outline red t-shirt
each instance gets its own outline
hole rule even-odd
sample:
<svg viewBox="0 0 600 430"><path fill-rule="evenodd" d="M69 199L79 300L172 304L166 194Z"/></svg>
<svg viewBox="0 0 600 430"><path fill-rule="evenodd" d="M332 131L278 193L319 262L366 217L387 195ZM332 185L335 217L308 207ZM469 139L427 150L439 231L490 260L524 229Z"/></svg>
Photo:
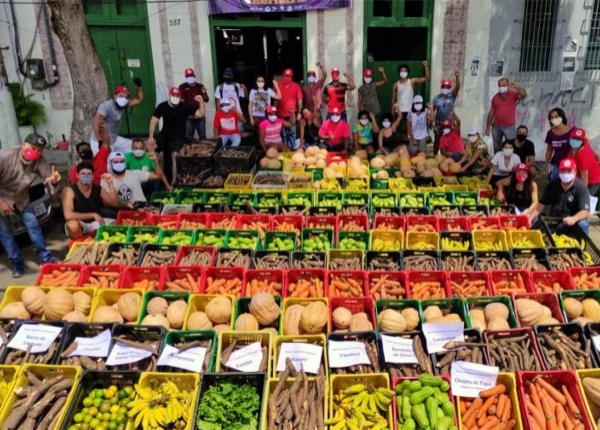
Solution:
<svg viewBox="0 0 600 430"><path fill-rule="evenodd" d="M330 114L333 110L333 109L338 108L342 112L346 110L345 101L345 97L347 89L347 84L342 82L335 83L331 82L325 88L323 93L328 96L327 110Z"/></svg>
<svg viewBox="0 0 600 430"><path fill-rule="evenodd" d="M224 113L222 110L218 110L215 115L213 125L218 131L217 135L232 135L239 134L239 130L237 124L239 120L239 115L235 109L231 109L228 113Z"/></svg>
<svg viewBox="0 0 600 430"><path fill-rule="evenodd" d="M581 178L581 171L588 171L588 184L596 184L600 183L600 165L596 159L595 155L592 149L588 143L584 143L584 145L578 153L573 156L577 166L577 177Z"/></svg>
<svg viewBox="0 0 600 430"><path fill-rule="evenodd" d="M199 102L195 100L195 97L199 95L206 99L205 102L209 101L206 89L202 84L197 83L193 85L189 85L187 82L180 85L179 88L181 92L183 101L186 105L192 108L197 110L199 107Z"/></svg>
<svg viewBox="0 0 600 430"><path fill-rule="evenodd" d="M350 128L347 122L340 120L337 124L330 120L324 121L319 130L319 135L327 135L332 134L334 138L326 141L331 147L335 147L343 144L345 139L350 137ZM336 149L337 150L342 150L342 148Z"/></svg>
<svg viewBox="0 0 600 430"><path fill-rule="evenodd" d="M290 116L290 108L297 112L297 102L303 98L301 89L300 89L299 85L292 81L288 83L284 81L279 83L279 87L281 95L281 99L277 100L276 106L277 108L277 113L280 118L285 118Z"/></svg>
<svg viewBox="0 0 600 430"><path fill-rule="evenodd" d="M460 153L464 153L465 149L463 141L459 131L453 129L448 135L444 135L440 136L439 149L443 150L447 153L454 153L456 152Z"/></svg>
<svg viewBox="0 0 600 430"><path fill-rule="evenodd" d="M516 106L518 99L518 92L510 89L506 92L506 96L503 100L499 93L493 96L491 106L494 110L495 114L493 124L499 126L510 126L516 124Z"/></svg>
<svg viewBox="0 0 600 430"><path fill-rule="evenodd" d="M94 167L94 172L93 185L100 185L101 177L104 173L107 173L107 161L109 153L108 149L104 145L100 145L99 151L92 160L92 163ZM77 181L77 165L72 167L70 174L70 182L74 185Z"/></svg>

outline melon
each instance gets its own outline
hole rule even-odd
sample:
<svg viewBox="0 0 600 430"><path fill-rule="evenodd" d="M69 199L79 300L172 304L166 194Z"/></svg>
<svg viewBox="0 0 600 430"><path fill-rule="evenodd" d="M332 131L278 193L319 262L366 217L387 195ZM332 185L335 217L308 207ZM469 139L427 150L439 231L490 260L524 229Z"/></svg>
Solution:
<svg viewBox="0 0 600 430"><path fill-rule="evenodd" d="M266 153L266 157L270 158L271 159L275 159L277 158L279 154L276 148L269 148Z"/></svg>
<svg viewBox="0 0 600 430"><path fill-rule="evenodd" d="M380 168L378 169L384 168L386 164L384 160L385 159L383 159L379 157L376 157L371 160L370 164L372 168Z"/></svg>
<svg viewBox="0 0 600 430"><path fill-rule="evenodd" d="M411 159L410 160L413 165L417 165L422 162L424 162L426 161L426 157L420 156L416 156Z"/></svg>
<svg viewBox="0 0 600 430"><path fill-rule="evenodd" d="M296 164L303 164L305 159L305 155L300 152L296 152L292 157L292 162Z"/></svg>
<svg viewBox="0 0 600 430"><path fill-rule="evenodd" d="M458 173L461 171L462 167L459 163L455 162L453 162L449 167L450 172L454 173Z"/></svg>

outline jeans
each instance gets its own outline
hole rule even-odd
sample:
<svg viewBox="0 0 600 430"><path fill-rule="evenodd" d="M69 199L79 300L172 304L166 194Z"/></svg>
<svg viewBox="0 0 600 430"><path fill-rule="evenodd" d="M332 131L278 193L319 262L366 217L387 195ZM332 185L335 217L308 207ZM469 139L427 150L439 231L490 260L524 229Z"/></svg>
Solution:
<svg viewBox="0 0 600 430"><path fill-rule="evenodd" d="M579 227L587 234L585 235L589 235L589 222L586 220L582 220L578 222Z"/></svg>
<svg viewBox="0 0 600 430"><path fill-rule="evenodd" d="M43 234L32 206L30 202L21 212L14 213L19 215L26 229L40 261L45 262L50 261L52 257L51 253L47 249ZM8 217L0 217L0 242L4 248L11 263L23 263L23 259L19 248L13 235L12 228Z"/></svg>
<svg viewBox="0 0 600 430"><path fill-rule="evenodd" d="M162 181L160 180L150 180L145 183L142 184L142 189L147 200L148 201L150 201L153 193L159 191ZM169 181L170 183L170 178L167 178Z"/></svg>
<svg viewBox="0 0 600 430"><path fill-rule="evenodd" d="M226 146L230 142L232 147L238 147L241 143L241 136L238 134L235 134L231 135L223 135L219 136L222 142L223 146Z"/></svg>
<svg viewBox="0 0 600 430"><path fill-rule="evenodd" d="M549 179L550 181L559 179L559 174L558 166L554 164L551 164L550 167Z"/></svg>
<svg viewBox="0 0 600 430"><path fill-rule="evenodd" d="M191 141L194 137L194 134L196 131L200 140L206 139L206 132L205 128L206 120L204 116L200 118L188 118L186 122L186 139Z"/></svg>
<svg viewBox="0 0 600 430"><path fill-rule="evenodd" d="M492 135L494 150L494 154L500 151L502 147L502 138L504 137L505 140L514 140L516 137L516 129L514 124L509 126L504 126L492 125Z"/></svg>
<svg viewBox="0 0 600 430"><path fill-rule="evenodd" d="M296 127L295 125L289 128L282 127L281 136L284 144L288 147L293 150L297 149L297 144L296 142L297 138L297 134ZM284 121L291 121L291 117L286 117Z"/></svg>

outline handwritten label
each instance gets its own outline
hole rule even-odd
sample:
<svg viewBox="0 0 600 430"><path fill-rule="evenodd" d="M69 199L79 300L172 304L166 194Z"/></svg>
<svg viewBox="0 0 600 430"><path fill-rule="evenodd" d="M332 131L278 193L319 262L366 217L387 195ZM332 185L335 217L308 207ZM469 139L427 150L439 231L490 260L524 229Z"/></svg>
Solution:
<svg viewBox="0 0 600 430"><path fill-rule="evenodd" d="M302 365L305 372L314 374L318 373L321 363L323 348L322 346L302 343L283 343L282 342L277 365L277 371L280 372L284 371L286 367L286 360L289 356L296 370L300 371Z"/></svg>
<svg viewBox="0 0 600 430"><path fill-rule="evenodd" d="M107 360L106 365L110 366L114 366L133 363L140 361L149 357L153 354L149 351L145 350L131 347L123 344L117 341L114 345Z"/></svg>
<svg viewBox="0 0 600 430"><path fill-rule="evenodd" d="M331 368L343 368L358 365L370 365L371 363L367 354L365 344L361 342L351 341L332 341L330 340L328 344L329 364Z"/></svg>
<svg viewBox="0 0 600 430"><path fill-rule="evenodd" d="M381 334L381 338L383 347L384 359L386 363L405 364L418 364L418 360L414 352L412 339L408 339L400 337L390 336Z"/></svg>
<svg viewBox="0 0 600 430"><path fill-rule="evenodd" d="M427 343L427 350L429 354L447 351L443 346L448 342L453 341L464 342L464 322L458 323L424 323L422 326L423 334L425 335Z"/></svg>
<svg viewBox="0 0 600 430"><path fill-rule="evenodd" d="M262 347L260 342L255 342L232 352L226 366L242 372L255 372L259 371L261 362L263 361Z"/></svg>
<svg viewBox="0 0 600 430"><path fill-rule="evenodd" d="M597 351L600 351L600 335L595 335L597 336L592 336L592 338L591 338L593 342L594 346Z"/></svg>
<svg viewBox="0 0 600 430"><path fill-rule="evenodd" d="M178 349L170 345L165 345L162 353L157 362L158 365L170 366L175 367L193 372L201 372L203 363L207 350L207 348L199 346L187 350L180 353L178 353Z"/></svg>
<svg viewBox="0 0 600 430"><path fill-rule="evenodd" d="M47 351L52 344L56 339L62 330L62 327L53 326L40 324L41 325L34 325L26 324L21 326L17 332L8 344L9 348L26 351L31 344L31 353L39 353Z"/></svg>
<svg viewBox="0 0 600 430"><path fill-rule="evenodd" d="M496 386L499 369L498 367L482 365L463 361L457 361L452 363L451 368L451 382L452 394L456 396L473 398L478 397L480 392Z"/></svg>
<svg viewBox="0 0 600 430"><path fill-rule="evenodd" d="M77 342L77 348L75 351L68 355L68 357L77 356L83 356L104 358L108 356L111 342L111 332L107 329L93 338L76 337L74 341Z"/></svg>

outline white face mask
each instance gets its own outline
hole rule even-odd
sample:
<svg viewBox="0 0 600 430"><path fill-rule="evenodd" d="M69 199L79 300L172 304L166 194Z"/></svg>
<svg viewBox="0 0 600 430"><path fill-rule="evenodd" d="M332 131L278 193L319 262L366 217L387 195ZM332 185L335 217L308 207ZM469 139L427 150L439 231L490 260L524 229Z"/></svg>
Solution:
<svg viewBox="0 0 600 430"><path fill-rule="evenodd" d="M187 84L192 85L197 82L196 77L188 77L185 79Z"/></svg>
<svg viewBox="0 0 600 430"><path fill-rule="evenodd" d="M120 107L126 107L129 101L126 97L117 97L116 102Z"/></svg>
<svg viewBox="0 0 600 430"><path fill-rule="evenodd" d="M222 106L221 109L224 113L228 113L230 111L231 107L229 106Z"/></svg>
<svg viewBox="0 0 600 430"><path fill-rule="evenodd" d="M400 78L405 79L403 78L407 78L408 74L408 72L402 71L399 74Z"/></svg>
<svg viewBox="0 0 600 430"><path fill-rule="evenodd" d="M372 78L368 77L364 77L364 81L367 85L368 84L372 82Z"/></svg>
<svg viewBox="0 0 600 430"><path fill-rule="evenodd" d="M477 142L478 138L477 136L468 136L468 139L470 143L474 143Z"/></svg>
<svg viewBox="0 0 600 430"><path fill-rule="evenodd" d="M504 86L500 86L499 88L498 86L498 92L502 94L507 92L508 91L508 87Z"/></svg>
<svg viewBox="0 0 600 430"><path fill-rule="evenodd" d="M421 103L415 103L414 106L417 111L418 111L422 110L423 106L423 104Z"/></svg>
<svg viewBox="0 0 600 430"><path fill-rule="evenodd" d="M513 155L513 148L506 148L502 150L503 154L505 157L509 157Z"/></svg>
<svg viewBox="0 0 600 430"><path fill-rule="evenodd" d="M269 115L268 118L269 121L274 122L276 121L277 117L277 115Z"/></svg>
<svg viewBox="0 0 600 430"><path fill-rule="evenodd" d="M330 118L332 122L336 123L340 121L341 117L340 115L332 115Z"/></svg>
<svg viewBox="0 0 600 430"><path fill-rule="evenodd" d="M562 119L561 117L551 118L551 122L553 126L557 126L563 123Z"/></svg>
<svg viewBox="0 0 600 430"><path fill-rule="evenodd" d="M180 102L180 98L178 97L170 97L169 100L172 105L177 106Z"/></svg>
<svg viewBox="0 0 600 430"><path fill-rule="evenodd" d="M392 124L388 121L384 121L382 124L384 128L389 128L391 125Z"/></svg>
<svg viewBox="0 0 600 430"><path fill-rule="evenodd" d="M135 149L137 150L133 150L132 152L136 158L140 158L145 154L145 150L141 149Z"/></svg>
<svg viewBox="0 0 600 430"><path fill-rule="evenodd" d="M265 83L263 82L259 82L257 81L256 83L258 88L260 89L264 88Z"/></svg>
<svg viewBox="0 0 600 430"><path fill-rule="evenodd" d="M559 173L559 177L561 181L561 182L566 184L571 182L574 180L575 176L575 174L573 173Z"/></svg>
<svg viewBox="0 0 600 430"><path fill-rule="evenodd" d="M443 130L443 134L446 135L447 135L451 132L451 128L444 128Z"/></svg>
<svg viewBox="0 0 600 430"><path fill-rule="evenodd" d="M451 90L448 88L442 88L441 90L441 94L446 95L450 94Z"/></svg>
<svg viewBox="0 0 600 430"><path fill-rule="evenodd" d="M361 119L359 120L360 124L363 124L361 125L365 126L369 123L369 119Z"/></svg>
<svg viewBox="0 0 600 430"><path fill-rule="evenodd" d="M318 79L314 76L309 76L307 79L309 83L315 83L317 80Z"/></svg>

